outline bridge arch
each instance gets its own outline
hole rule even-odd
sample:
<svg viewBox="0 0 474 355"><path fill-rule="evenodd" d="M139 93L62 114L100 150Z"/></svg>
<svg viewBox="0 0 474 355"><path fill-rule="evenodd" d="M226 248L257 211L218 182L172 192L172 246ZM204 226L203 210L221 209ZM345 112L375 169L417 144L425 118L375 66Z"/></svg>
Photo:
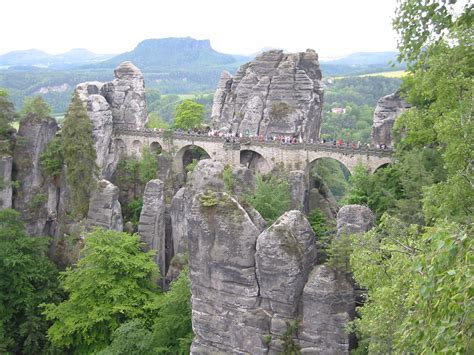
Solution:
<svg viewBox="0 0 474 355"><path fill-rule="evenodd" d="M192 163L193 159L200 160L205 159L209 159L210 155L204 148L199 145L193 144L185 145L179 149L174 158L174 162L175 171L181 173L185 173L185 168L188 164Z"/></svg>
<svg viewBox="0 0 474 355"><path fill-rule="evenodd" d="M373 169L372 173L376 173L378 170L386 168L390 166L392 164L387 162L388 163L383 163L377 166Z"/></svg>
<svg viewBox="0 0 474 355"><path fill-rule="evenodd" d="M263 155L258 152L254 150L249 149L245 149L240 151L240 165L244 165L248 168L259 172L263 174L267 174L271 171L271 167L267 160L265 159Z"/></svg>
<svg viewBox="0 0 474 355"><path fill-rule="evenodd" d="M141 141L137 140L134 140L132 143L132 150L131 155L133 155L139 157L141 155L142 145Z"/></svg>
<svg viewBox="0 0 474 355"><path fill-rule="evenodd" d="M149 146L150 151L155 154L158 155L159 153L160 155L163 150L163 148L160 142L156 141L152 141Z"/></svg>

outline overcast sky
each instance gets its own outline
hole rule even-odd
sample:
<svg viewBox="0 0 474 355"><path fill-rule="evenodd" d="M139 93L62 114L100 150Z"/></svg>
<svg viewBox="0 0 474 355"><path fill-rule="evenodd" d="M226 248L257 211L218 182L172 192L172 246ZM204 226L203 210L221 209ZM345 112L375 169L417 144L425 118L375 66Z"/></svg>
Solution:
<svg viewBox="0 0 474 355"><path fill-rule="evenodd" d="M0 54L14 50L36 48L55 54L74 48L85 48L98 53L118 53L131 50L141 41L148 38L181 37L188 36L198 39L210 39L212 47L219 52L237 54L252 54L265 47L282 48L292 52L313 48L323 57L334 57L358 51L381 51L396 50L396 35L391 28L391 20L394 15L397 0L200 0L2 0L0 22Z"/></svg>

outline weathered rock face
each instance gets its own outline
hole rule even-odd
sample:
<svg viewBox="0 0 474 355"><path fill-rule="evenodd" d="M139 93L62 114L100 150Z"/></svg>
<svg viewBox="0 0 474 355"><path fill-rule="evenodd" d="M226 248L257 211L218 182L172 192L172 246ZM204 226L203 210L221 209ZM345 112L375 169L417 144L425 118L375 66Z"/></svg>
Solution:
<svg viewBox="0 0 474 355"><path fill-rule="evenodd" d="M348 282L344 275L339 275L332 269L325 265L318 265L311 273L304 289L303 294L303 304L302 321L300 325L298 336L303 354L349 354L349 339L346 328L349 321L353 318L355 305L353 288L350 282Z"/></svg>
<svg viewBox="0 0 474 355"><path fill-rule="evenodd" d="M373 226L375 222L375 217L372 211L368 207L360 205L346 205L340 209L337 215L337 236L341 236L343 234L348 234L364 233L370 230Z"/></svg>
<svg viewBox="0 0 474 355"><path fill-rule="evenodd" d="M158 179L150 180L146 185L143 198L143 205L139 221L138 232L142 240L146 245L148 249L156 251L155 260L160 269L161 274L164 276L166 272L165 255L165 213L164 190L164 183Z"/></svg>
<svg viewBox="0 0 474 355"><path fill-rule="evenodd" d="M392 129L396 119L399 117L402 112L411 107L396 93L394 93L380 98L375 109L371 136L373 144L378 145L384 144L388 147L394 146L393 145Z"/></svg>
<svg viewBox="0 0 474 355"><path fill-rule="evenodd" d="M290 171L289 175L290 197L290 209L294 210L298 210L304 212L307 210L308 181L304 172L300 170L296 170L294 171Z"/></svg>
<svg viewBox="0 0 474 355"><path fill-rule="evenodd" d="M97 165L99 166L102 178L111 179L117 164L125 149L123 142L112 139L113 127L118 124L124 124L131 128L142 129L148 121L147 112L144 79L141 71L130 62L124 62L115 69L115 79L111 82L106 83L96 82L89 82L78 84L76 90L86 107L93 126L94 145L97 153Z"/></svg>
<svg viewBox="0 0 474 355"><path fill-rule="evenodd" d="M256 307L259 290L255 272L255 243L259 232L243 208L229 194L220 192L212 194L215 204L207 206L203 203L205 196L198 194L193 200L189 225L189 257L192 285L193 329L196 336L191 349L192 354L230 353L263 354L265 349L262 337L269 330L270 320Z"/></svg>
<svg viewBox="0 0 474 355"><path fill-rule="evenodd" d="M88 215L86 223L88 228L97 227L101 227L105 229L111 229L119 231L123 231L123 222L120 202L118 201L119 195L119 188L106 180L101 180L97 182L97 187L90 199Z"/></svg>
<svg viewBox="0 0 474 355"><path fill-rule="evenodd" d="M333 220L336 216L337 212L337 202L334 197L331 191L324 182L322 178L318 176L313 176L310 182L310 187L308 197L308 210L311 211L315 209L320 209L329 220Z"/></svg>
<svg viewBox="0 0 474 355"><path fill-rule="evenodd" d="M93 126L94 147L97 155L96 163L102 173L106 170L107 157L109 153L109 147L111 143L113 128L112 112L108 103L104 97L100 93L104 84L97 82L89 82L77 85L76 91L81 99L84 103Z"/></svg>
<svg viewBox="0 0 474 355"><path fill-rule="evenodd" d="M231 131L245 133L252 135L291 135L300 136L306 139L317 139L320 133L323 92L322 77L316 52L312 50L300 53L287 54L280 50L272 50L261 54L255 59L241 66L233 78L227 71L222 74L214 98L212 113L213 124L215 128L225 132Z"/></svg>
<svg viewBox="0 0 474 355"><path fill-rule="evenodd" d="M12 207L12 188L11 184L12 172L12 164L13 158L10 156L2 156L0 159L0 180L1 184L0 189L0 210L6 209Z"/></svg>
<svg viewBox="0 0 474 355"><path fill-rule="evenodd" d="M120 64L114 71L115 79L110 83L106 83L102 89L102 95L105 97L111 108L114 124L125 124L134 126L137 128L143 128L147 122L147 110L145 96L145 92L144 77L140 70L130 62L127 61Z"/></svg>
<svg viewBox="0 0 474 355"><path fill-rule="evenodd" d="M52 118L41 118L34 114L30 114L21 121L14 150L13 171L13 179L19 182L19 187L12 206L21 213L23 219L26 223L28 233L32 235L45 235L49 216L56 213L58 195L56 187L52 180L46 177L43 173L40 166L40 157L50 140L54 138L58 130L58 126L56 120Z"/></svg>

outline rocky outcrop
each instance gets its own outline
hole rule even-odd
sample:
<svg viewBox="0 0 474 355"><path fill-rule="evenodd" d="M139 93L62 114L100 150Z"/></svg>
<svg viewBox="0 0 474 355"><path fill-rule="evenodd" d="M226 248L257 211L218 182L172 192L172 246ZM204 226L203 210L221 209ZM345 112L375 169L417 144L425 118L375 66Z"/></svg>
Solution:
<svg viewBox="0 0 474 355"><path fill-rule="evenodd" d="M106 170L107 160L113 129L112 112L108 103L104 97L100 93L104 84L99 82L90 82L77 85L76 91L81 99L84 103L93 126L94 147L97 155L96 163L102 173Z"/></svg>
<svg viewBox="0 0 474 355"><path fill-rule="evenodd" d="M120 64L114 71L115 79L111 82L104 85L102 89L102 94L106 99L110 106L112 113L114 124L125 124L139 129L144 127L147 122L147 110L145 96L145 91L144 78L142 72L132 63L127 61Z"/></svg>
<svg viewBox="0 0 474 355"><path fill-rule="evenodd" d="M17 192L13 202L13 207L21 213L23 219L26 223L28 233L32 235L43 235L47 234L46 228L51 215L56 213L58 198L57 188L52 180L45 176L40 165L40 157L50 140L54 138L58 130L58 126L56 120L52 118L40 118L35 114L31 113L21 120L14 150L13 171L13 179L18 182Z"/></svg>
<svg viewBox="0 0 474 355"><path fill-rule="evenodd" d="M305 172L300 170L296 170L294 171L290 171L288 180L290 188L290 209L294 210L298 210L304 212L307 210L308 181Z"/></svg>
<svg viewBox="0 0 474 355"><path fill-rule="evenodd" d="M307 282L304 288L302 299L302 321L300 324L298 335L302 353L307 354L349 354L349 337L347 333L347 325L354 315L354 293L352 285L345 276L337 273L331 268L325 265L318 265L311 273Z"/></svg>
<svg viewBox="0 0 474 355"><path fill-rule="evenodd" d="M314 174L310 179L310 187L308 195L308 210L311 211L315 209L320 209L328 220L334 220L336 216L337 212L337 202L334 197L331 191L320 176Z"/></svg>
<svg viewBox="0 0 474 355"><path fill-rule="evenodd" d="M92 195L90 200L88 214L86 223L88 228L99 227L106 229L111 229L119 231L123 231L123 224L121 206L119 200L119 188L106 180L101 180L97 182L97 187Z"/></svg>
<svg viewBox="0 0 474 355"><path fill-rule="evenodd" d="M399 95L398 93L394 93L380 98L375 109L371 137L372 135L372 141L374 145L384 145L388 147L393 147L393 142L392 129L396 119L400 116L402 112L411 107Z"/></svg>
<svg viewBox="0 0 474 355"><path fill-rule="evenodd" d="M323 90L322 77L316 52L312 50L300 53L287 54L280 50L272 50L259 55L253 60L241 66L233 78L227 71L222 74L215 95L211 114L214 127L224 132L239 132L251 135L276 135L299 136L306 140L318 138L320 133Z"/></svg>
<svg viewBox="0 0 474 355"><path fill-rule="evenodd" d="M89 82L78 84L76 90L86 107L93 126L94 147L97 153L97 164L100 168L101 178L111 179L117 165L125 149L123 142L112 140L113 125L125 125L129 128L139 129L144 128L147 122L147 112L144 80L142 72L130 62L122 62L115 70L115 79L111 82L104 83L98 82Z"/></svg>
<svg viewBox="0 0 474 355"><path fill-rule="evenodd" d="M342 207L339 211L337 215L337 236L340 236L344 234L349 235L351 234L364 233L370 230L373 226L375 222L375 217L372 211L368 207L360 205L347 205Z"/></svg>
<svg viewBox="0 0 474 355"><path fill-rule="evenodd" d="M147 250L152 250L156 252L155 257L155 261L158 266L163 277L166 273L165 244L165 213L164 190L164 183L158 179L154 179L149 181L146 185L143 198L143 205L139 221L138 232L142 240L147 247Z"/></svg>
<svg viewBox="0 0 474 355"><path fill-rule="evenodd" d="M269 331L270 322L268 317L256 307L259 288L255 271L255 244L259 232L245 211L234 198L224 192L197 194L193 200L189 222L189 260L192 288L193 330L196 335L191 348L191 354L231 353L254 354L263 354L265 350L262 336Z"/></svg>
<svg viewBox="0 0 474 355"><path fill-rule="evenodd" d="M12 188L11 184L12 176L12 164L13 158L10 156L2 156L0 159L0 210L6 209L12 207Z"/></svg>

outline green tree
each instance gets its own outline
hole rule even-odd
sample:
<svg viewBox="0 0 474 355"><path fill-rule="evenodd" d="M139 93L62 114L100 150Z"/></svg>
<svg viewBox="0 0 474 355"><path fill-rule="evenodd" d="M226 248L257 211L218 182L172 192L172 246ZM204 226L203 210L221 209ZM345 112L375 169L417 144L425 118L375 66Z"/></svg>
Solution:
<svg viewBox="0 0 474 355"><path fill-rule="evenodd" d="M27 97L23 102L23 106L20 112L20 115L22 118L27 116L28 113L34 113L38 115L38 117L42 118L51 117L52 110L48 103L45 101L41 95L37 95L32 97Z"/></svg>
<svg viewBox="0 0 474 355"><path fill-rule="evenodd" d="M47 343L46 335L48 324L39 307L43 302L54 302L59 299L58 284L57 280L58 272L53 263L45 256L48 248L48 239L41 237L31 237L26 234L24 225L18 212L10 209L0 211L0 353L13 353L36 354L41 353Z"/></svg>
<svg viewBox="0 0 474 355"><path fill-rule="evenodd" d="M96 159L96 152L93 145L92 128L92 124L85 108L77 93L74 93L71 103L65 117L62 133L62 152L66 169L66 180L71 190L71 196L72 216L76 218L81 218L87 215L92 186L95 186L94 182L94 178L97 172Z"/></svg>
<svg viewBox="0 0 474 355"><path fill-rule="evenodd" d="M11 135L13 130L11 124L15 119L15 113L13 103L9 99L7 91L0 88L0 153L11 154Z"/></svg>
<svg viewBox="0 0 474 355"><path fill-rule="evenodd" d="M204 109L203 105L199 104L192 100L187 99L179 103L175 110L174 125L175 128L180 128L185 130L192 129L199 127L202 123L204 118Z"/></svg>
<svg viewBox="0 0 474 355"><path fill-rule="evenodd" d="M53 178L60 176L62 172L64 161L62 150L62 142L60 137L54 137L48 144L43 152L40 156L40 164L43 171L49 176Z"/></svg>
<svg viewBox="0 0 474 355"><path fill-rule="evenodd" d="M154 112L150 112L148 116L147 128L168 129L170 128L170 124L163 119L158 113Z"/></svg>
<svg viewBox="0 0 474 355"><path fill-rule="evenodd" d="M100 350L109 345L113 333L121 324L134 319L151 319L157 308L156 278L158 274L158 269L152 258L153 252L142 252L139 236L110 230L97 229L85 237L80 260L74 268L70 268L63 272L60 279L61 285L68 294L68 298L60 304L49 304L45 306L45 313L48 319L54 322L48 331L48 336L54 345L66 348L78 354L89 354Z"/></svg>
<svg viewBox="0 0 474 355"><path fill-rule="evenodd" d="M288 210L290 201L290 191L288 182L277 176L273 175L266 179L264 179L262 175L258 174L256 176L256 186L255 193L247 197L247 201L256 209L267 222L271 224L277 220L284 212Z"/></svg>

